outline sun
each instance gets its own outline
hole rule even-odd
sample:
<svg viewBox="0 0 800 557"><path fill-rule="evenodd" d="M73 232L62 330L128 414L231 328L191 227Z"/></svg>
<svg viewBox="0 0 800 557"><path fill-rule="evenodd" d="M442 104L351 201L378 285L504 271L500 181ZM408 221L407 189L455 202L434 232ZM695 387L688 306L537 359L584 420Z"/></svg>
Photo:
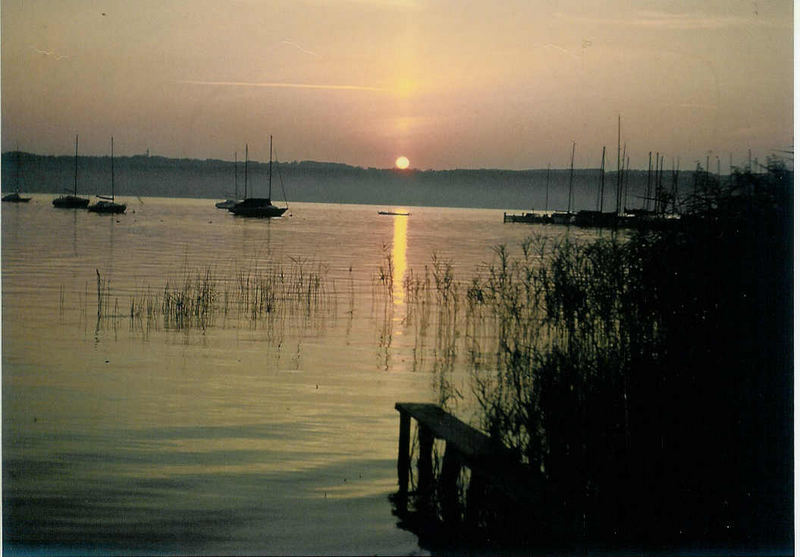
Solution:
<svg viewBox="0 0 800 557"><path fill-rule="evenodd" d="M410 163L409 159L405 156L400 155L396 160L395 163L396 168L403 170L408 168Z"/></svg>

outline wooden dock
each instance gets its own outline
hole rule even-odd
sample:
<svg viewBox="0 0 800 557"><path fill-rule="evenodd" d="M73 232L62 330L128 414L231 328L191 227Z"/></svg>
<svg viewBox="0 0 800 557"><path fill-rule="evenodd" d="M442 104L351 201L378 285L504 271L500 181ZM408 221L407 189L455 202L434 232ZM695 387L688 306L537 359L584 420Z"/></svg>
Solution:
<svg viewBox="0 0 800 557"><path fill-rule="evenodd" d="M409 495L409 477L411 470L410 442L411 418L416 419L418 427L419 455L418 453L416 495L418 499L435 493L445 519L460 516L461 508L457 483L462 467L468 467L470 471L469 484L466 488L466 502L464 515L468 523L484 508L488 489L513 505L541 509L545 490L544 481L539 472L520 463L509 450L495 442L488 436L458 419L435 404L399 402L394 406L400 414L399 447L397 464L399 488L398 496L402 501ZM433 439L445 440L445 450L438 479L433 477Z"/></svg>

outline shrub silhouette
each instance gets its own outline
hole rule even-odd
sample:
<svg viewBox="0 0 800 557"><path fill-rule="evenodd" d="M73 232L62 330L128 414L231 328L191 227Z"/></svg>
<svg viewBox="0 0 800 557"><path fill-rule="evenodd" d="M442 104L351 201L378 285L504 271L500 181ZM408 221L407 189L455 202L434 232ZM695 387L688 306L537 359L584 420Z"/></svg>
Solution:
<svg viewBox="0 0 800 557"><path fill-rule="evenodd" d="M496 376L476 375L475 389L485 430L515 451L533 470L542 472L562 518L548 530L554 541L634 547L789 548L792 543L792 222L791 175L779 161L771 160L764 174L737 171L726 185L715 180L694 193L680 229L637 233L625 241L602 240L580 245L565 241L551 249L534 240L525 243L522 257L514 259L501 246L485 280L474 280L468 292L468 303L491 309L498 323L498 371ZM531 532L525 513L504 519L507 531Z"/></svg>

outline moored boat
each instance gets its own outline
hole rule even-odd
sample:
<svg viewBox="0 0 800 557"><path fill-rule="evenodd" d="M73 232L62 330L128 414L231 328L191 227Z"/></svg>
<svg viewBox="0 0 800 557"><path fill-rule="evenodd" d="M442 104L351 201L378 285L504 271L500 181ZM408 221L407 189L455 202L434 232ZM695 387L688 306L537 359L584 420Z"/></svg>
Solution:
<svg viewBox="0 0 800 557"><path fill-rule="evenodd" d="M238 153L235 153L234 168L234 180L235 184L234 195L233 199L228 199L216 203L214 207L221 209L230 209L235 206L239 202L238 189L238 175L237 171L238 161Z"/></svg>
<svg viewBox="0 0 800 557"><path fill-rule="evenodd" d="M99 200L88 207L88 211L98 213L107 213L116 214L125 213L127 206L124 204L116 203L113 198L104 196L97 196Z"/></svg>
<svg viewBox="0 0 800 557"><path fill-rule="evenodd" d="M18 192L14 192L1 197L2 202L10 202L21 203L28 202L32 199L29 197L22 197Z"/></svg>
<svg viewBox="0 0 800 557"><path fill-rule="evenodd" d="M215 207L221 209L230 209L238 203L239 201L232 199L229 199L215 203Z"/></svg>
<svg viewBox="0 0 800 557"><path fill-rule="evenodd" d="M115 202L114 191L114 168L113 159L114 155L113 146L113 136L111 139L111 196L97 195L98 201L93 204L88 206L88 211L97 213L112 214L117 214L124 213L127 207L125 204L117 203Z"/></svg>
<svg viewBox="0 0 800 557"><path fill-rule="evenodd" d="M574 165L575 143L573 140L572 145L572 151L570 165L569 180L568 203L568 207L566 212L562 211L556 211L551 214L552 224L567 225L572 225L575 221L576 215L573 211L573 179Z"/></svg>
<svg viewBox="0 0 800 557"><path fill-rule="evenodd" d="M76 135L75 142L75 161L74 186L72 194L63 195L57 198L52 201L53 206L57 208L87 208L90 199L81 197L77 195L78 160L78 135Z"/></svg>
<svg viewBox="0 0 800 557"><path fill-rule="evenodd" d="M559 211L555 211L551 216L551 220L553 224L565 225L569 225L573 223L576 215L570 212Z"/></svg>
<svg viewBox="0 0 800 557"><path fill-rule="evenodd" d="M614 227L617 225L618 215L614 212L603 212L595 210L581 210L576 213L574 221L577 226L588 227Z"/></svg>
<svg viewBox="0 0 800 557"><path fill-rule="evenodd" d="M14 192L4 195L0 200L1 202L24 203L28 202L32 199L29 197L22 197L19 192L20 184L20 154L19 147L17 147L16 156L16 189Z"/></svg>
<svg viewBox="0 0 800 557"><path fill-rule="evenodd" d="M90 200L88 198L84 198L72 195L65 195L60 197L53 200L53 206L57 208L86 208L88 205Z"/></svg>
<svg viewBox="0 0 800 557"><path fill-rule="evenodd" d="M532 211L527 213L515 214L504 213L504 223L517 223L540 224L547 224L552 223L552 215L549 213L537 213Z"/></svg>
<svg viewBox="0 0 800 557"><path fill-rule="evenodd" d="M270 153L269 166L268 189L268 198L247 198L237 203L228 210L235 215L247 217L266 218L281 217L289 207L279 207L274 205L271 200L272 182L273 149L272 146L272 136L270 136Z"/></svg>
<svg viewBox="0 0 800 557"><path fill-rule="evenodd" d="M280 217L289 207L278 207L272 204L270 198L247 198L229 209L234 215L249 217L260 217L265 218Z"/></svg>

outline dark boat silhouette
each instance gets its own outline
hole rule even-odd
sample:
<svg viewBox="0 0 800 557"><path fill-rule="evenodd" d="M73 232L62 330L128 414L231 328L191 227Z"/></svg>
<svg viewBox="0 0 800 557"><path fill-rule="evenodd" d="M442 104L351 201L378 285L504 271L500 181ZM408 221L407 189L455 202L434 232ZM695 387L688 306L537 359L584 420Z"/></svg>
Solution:
<svg viewBox="0 0 800 557"><path fill-rule="evenodd" d="M13 193L7 194L0 199L2 202L25 203L30 201L32 199L29 197L22 197L19 192L20 180L20 152L18 146L17 148L16 157L17 161L16 178L16 189Z"/></svg>
<svg viewBox="0 0 800 557"><path fill-rule="evenodd" d="M238 153L235 153L234 170L234 180L235 184L234 197L233 199L228 199L216 203L214 207L221 209L230 209L240 202L238 194L238 180L237 167L238 159L237 161ZM246 172L245 174L245 181L246 179Z"/></svg>
<svg viewBox="0 0 800 557"><path fill-rule="evenodd" d="M98 201L88 207L88 211L98 213L119 214L124 213L126 209L126 204L115 203L114 193L114 189L113 140L113 136L111 139L111 196L97 195Z"/></svg>
<svg viewBox="0 0 800 557"><path fill-rule="evenodd" d="M17 192L13 192L2 197L2 202L10 202L21 203L28 202L32 199L29 197L23 197Z"/></svg>
<svg viewBox="0 0 800 557"><path fill-rule="evenodd" d="M75 142L75 162L74 185L72 194L68 194L57 198L52 201L54 207L59 208L87 208L90 199L81 197L77 195L78 158L78 135L76 135Z"/></svg>
<svg viewBox="0 0 800 557"><path fill-rule="evenodd" d="M269 218L280 217L288 209L288 205L284 207L275 206L271 201L273 152L272 143L272 136L270 136L270 154L269 165L268 194L268 198L247 198L228 209L237 216L263 218Z"/></svg>

